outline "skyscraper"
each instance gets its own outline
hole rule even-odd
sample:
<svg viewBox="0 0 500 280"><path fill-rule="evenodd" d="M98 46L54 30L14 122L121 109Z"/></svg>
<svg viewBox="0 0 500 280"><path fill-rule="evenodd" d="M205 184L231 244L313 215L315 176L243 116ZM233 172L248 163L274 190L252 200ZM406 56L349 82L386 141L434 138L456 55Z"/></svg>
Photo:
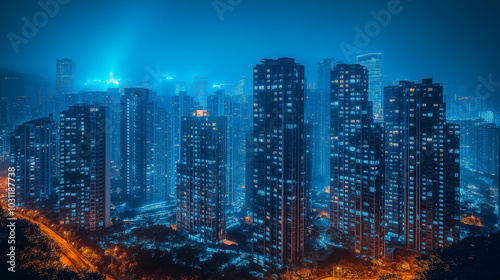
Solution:
<svg viewBox="0 0 500 280"><path fill-rule="evenodd" d="M129 206L133 207L137 207L147 203L157 202L166 199L167 153L166 147L167 141L166 137L167 133L167 121L165 117L165 109L158 105L154 100L153 94L150 89L140 88L126 88L122 97L121 104L121 112L122 116L121 121L121 150L122 178L124 187L129 200Z"/></svg>
<svg viewBox="0 0 500 280"><path fill-rule="evenodd" d="M209 117L207 111L198 110L191 116L182 116L181 131L181 159L179 163L177 175L177 226L179 230L189 232L205 242L215 243L224 239L225 227L225 187L226 183L225 142L225 132L226 126L225 117Z"/></svg>
<svg viewBox="0 0 500 280"><path fill-rule="evenodd" d="M122 177L124 188L128 197L129 202L129 206L136 207L146 203L146 172L147 164L146 160L147 152L146 140L147 130L147 116L150 99L151 91L143 88L126 88L121 100L121 112L122 116L121 121L121 151Z"/></svg>
<svg viewBox="0 0 500 280"><path fill-rule="evenodd" d="M313 170L317 170L320 175L320 181L315 181L318 183L323 182L317 185L318 188L325 189L330 183L330 125L331 127L330 118L330 95L331 73L335 66L335 62L334 58L327 58L318 63L318 81L317 92L319 99L319 103L315 105L316 107L315 111L317 122L317 127L318 133L314 134L315 140L315 148L318 152L318 157L313 163Z"/></svg>
<svg viewBox="0 0 500 280"><path fill-rule="evenodd" d="M166 143L167 157L166 161L167 185L168 196L174 201L177 196L176 189L177 167L180 160L181 129L182 116L190 116L194 108L194 102L193 97L188 95L186 91L180 91L178 95L163 98L167 115L167 141Z"/></svg>
<svg viewBox="0 0 500 280"><path fill-rule="evenodd" d="M79 102L97 105L101 105L105 106L110 117L108 121L109 132L111 136L111 155L112 167L111 180L120 176L119 172L121 163L121 148L120 140L121 142L120 125L121 116L120 99L120 94L117 88L108 88L108 91L79 91Z"/></svg>
<svg viewBox="0 0 500 280"><path fill-rule="evenodd" d="M207 76L195 76L193 82L193 94L195 102L198 102L202 107L206 106L206 97L208 96L210 87L209 84L209 80Z"/></svg>
<svg viewBox="0 0 500 280"><path fill-rule="evenodd" d="M330 219L334 228L338 229L344 233L357 254L363 257L378 258L384 255L385 248L384 241L383 207L384 163L383 125L374 122L372 112L372 104L368 99L368 72L365 67L357 64L352 65L338 64L331 75L332 84L331 89L331 140L331 188Z"/></svg>
<svg viewBox="0 0 500 280"><path fill-rule="evenodd" d="M317 89L319 92L323 92L327 94L328 98L330 93L331 76L331 72L334 70L335 66L335 62L334 58L326 58L319 62L318 65L318 82Z"/></svg>
<svg viewBox="0 0 500 280"><path fill-rule="evenodd" d="M29 204L38 201L48 199L50 195L57 192L58 176L57 177L56 124L51 115L50 117L29 121L18 126L12 134L10 144L10 158L11 166L16 167L16 187L17 191L18 203L23 204Z"/></svg>
<svg viewBox="0 0 500 280"><path fill-rule="evenodd" d="M9 115L8 118L11 123L17 125L31 120L32 106L32 96L17 96L10 101L8 105L9 106L8 111Z"/></svg>
<svg viewBox="0 0 500 280"><path fill-rule="evenodd" d="M243 187L245 183L245 164L241 164L245 161L245 147L244 122L242 112L242 104L241 102L242 96L228 96L225 90L217 90L214 95L209 95L207 99L207 108L211 116L227 116L227 123L225 139L227 171L226 172L227 177L226 202L228 207L226 209L228 215L238 212L244 203L244 199Z"/></svg>
<svg viewBox="0 0 500 280"><path fill-rule="evenodd" d="M167 128L168 122L165 108L161 107L158 102L153 102L148 104L147 110L146 123L147 130L146 141L146 203L158 202L167 200L168 196L167 183L167 146Z"/></svg>
<svg viewBox="0 0 500 280"><path fill-rule="evenodd" d="M228 108L227 107L228 103L226 100L229 98L226 94L225 90L218 90L212 95L207 96L207 109L211 116L222 116L227 115Z"/></svg>
<svg viewBox="0 0 500 280"><path fill-rule="evenodd" d="M371 53L357 56L357 63L361 65L365 66L368 71L369 79L368 89L369 95L368 99L373 102L373 110L374 116L376 121L383 121L384 114L383 116L382 98L383 100L382 91L382 86L381 63L381 53Z"/></svg>
<svg viewBox="0 0 500 280"><path fill-rule="evenodd" d="M253 182L246 187L252 188L253 210L252 214L253 228L253 261L266 269L270 267L283 267L300 261L304 254L305 214L306 208L305 171L304 86L304 67L298 64L291 58L280 58L276 60L265 59L254 67L254 88L253 101L254 105L253 122Z"/></svg>
<svg viewBox="0 0 500 280"><path fill-rule="evenodd" d="M405 117L406 119L405 108L401 107L405 104L403 87L400 84L395 86L389 86L384 88L384 115L385 137L385 210L386 238L391 241L404 241L403 225L404 221L404 197L405 189L403 168L404 162L403 156L404 152L402 148L404 144L404 133L406 128Z"/></svg>
<svg viewBox="0 0 500 280"><path fill-rule="evenodd" d="M56 91L63 94L74 93L74 64L71 59L57 59L56 64Z"/></svg>
<svg viewBox="0 0 500 280"><path fill-rule="evenodd" d="M446 106L443 100L443 87L439 84L433 83L431 79L424 79L421 84L411 82L401 81L398 86L386 88L385 103L390 105L386 114L390 138L396 140L389 144L388 157L393 157L394 161L386 166L387 174L396 175L398 179L388 178L389 200L394 197L401 199L401 191L403 191L403 222L400 215L388 216L394 232L403 232L405 246L409 249L425 253L442 246L449 246L459 240L460 209L459 191L460 185L460 126L446 123ZM386 211L401 211L400 203L394 204ZM403 186L396 184L394 180L399 180ZM400 121L400 126L394 123ZM397 164L401 159L403 164Z"/></svg>
<svg viewBox="0 0 500 280"><path fill-rule="evenodd" d="M474 130L475 138L475 149L474 153L476 157L475 163L475 170L477 170L484 173L484 174L496 176L498 175L498 170L497 168L499 159L498 157L499 153L498 150L500 146L499 142L500 134L500 129L495 126L497 125L490 123L483 123L476 126Z"/></svg>
<svg viewBox="0 0 500 280"><path fill-rule="evenodd" d="M59 197L60 207L59 220L60 224L84 229L92 231L110 226L110 166L109 161L110 147L110 137L106 127L107 116L105 107L90 105L78 105L60 113L60 135L59 148L60 160Z"/></svg>

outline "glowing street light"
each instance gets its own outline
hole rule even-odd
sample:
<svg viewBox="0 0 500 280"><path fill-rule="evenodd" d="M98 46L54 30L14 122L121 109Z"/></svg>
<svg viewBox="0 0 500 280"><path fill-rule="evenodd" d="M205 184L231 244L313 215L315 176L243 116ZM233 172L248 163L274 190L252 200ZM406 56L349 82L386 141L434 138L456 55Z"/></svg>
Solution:
<svg viewBox="0 0 500 280"><path fill-rule="evenodd" d="M336 273L338 277L336 278L340 279L340 267L334 267L333 274L333 278L335 278Z"/></svg>

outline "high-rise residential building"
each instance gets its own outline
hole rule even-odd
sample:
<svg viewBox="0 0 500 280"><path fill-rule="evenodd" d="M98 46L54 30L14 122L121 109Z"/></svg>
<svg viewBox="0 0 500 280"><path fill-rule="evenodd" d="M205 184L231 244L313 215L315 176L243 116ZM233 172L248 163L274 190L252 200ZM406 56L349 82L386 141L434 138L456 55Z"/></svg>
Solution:
<svg viewBox="0 0 500 280"><path fill-rule="evenodd" d="M178 95L166 97L162 99L167 115L167 140L166 145L167 157L166 161L167 185L168 197L174 201L175 201L177 195L176 190L177 167L180 160L181 129L182 116L190 116L194 108L194 102L193 97L188 95L187 91L180 91Z"/></svg>
<svg viewBox="0 0 500 280"><path fill-rule="evenodd" d="M32 96L18 96L10 100L8 107L8 111L9 115L8 118L11 124L17 125L31 120L32 112Z"/></svg>
<svg viewBox="0 0 500 280"><path fill-rule="evenodd" d="M215 243L220 241L224 238L225 230L225 186L226 182L225 141L226 117L208 116L207 111L199 110L194 112L193 116L183 116L181 123L181 159L178 166L177 177L177 228L182 231L188 232L205 242Z"/></svg>
<svg viewBox="0 0 500 280"><path fill-rule="evenodd" d="M319 62L318 65L318 79L317 90L320 92L325 92L329 95L330 91L331 77L331 73L334 69L336 64L334 58L326 58Z"/></svg>
<svg viewBox="0 0 500 280"><path fill-rule="evenodd" d="M166 199L167 157L167 122L164 109L155 102L153 94L150 89L140 88L126 88L121 100L121 153L122 177L124 189L128 197L129 206L133 207L137 207L147 203L157 202Z"/></svg>
<svg viewBox="0 0 500 280"><path fill-rule="evenodd" d="M8 160L9 159L10 147L10 132L6 129L2 129L0 125L0 163L2 163Z"/></svg>
<svg viewBox="0 0 500 280"><path fill-rule="evenodd" d="M500 147L499 141L500 137L500 129L495 124L489 123L483 123L476 126L474 130L475 140L475 149L474 153L476 158L475 161L475 167L474 169L488 175L498 176L499 149Z"/></svg>
<svg viewBox="0 0 500 280"><path fill-rule="evenodd" d="M149 203L161 201L165 201L168 199L167 178L167 145L168 121L166 111L164 107L160 106L158 102L153 102L148 104L147 112L146 125L147 129L146 142L146 202Z"/></svg>
<svg viewBox="0 0 500 280"><path fill-rule="evenodd" d="M327 58L318 63L318 77L317 94L319 99L317 104L315 104L316 108L315 111L317 122L316 130L319 132L314 134L315 140L315 149L317 152L318 156L313 163L313 168L318 174L321 180L316 182L317 189L326 189L326 187L330 185L330 124L330 95L331 73L336 65L334 58Z"/></svg>
<svg viewBox="0 0 500 280"><path fill-rule="evenodd" d="M51 194L55 194L57 190L58 179L57 174L57 153L56 124L51 115L50 117L33 120L19 125L11 135L10 146L10 160L11 166L16 168L16 173L15 182L18 201L19 205L26 205L35 202L44 200L49 198Z"/></svg>
<svg viewBox="0 0 500 280"><path fill-rule="evenodd" d="M58 93L62 93L66 94L70 93L74 93L74 85L75 65L71 59L57 59L56 64L56 90Z"/></svg>
<svg viewBox="0 0 500 280"><path fill-rule="evenodd" d="M85 104L71 107L60 113L60 129L59 152L60 159L59 196L60 209L59 218L60 224L92 231L109 227L110 223L110 165L109 161L110 149L110 137L106 126L107 116L106 107Z"/></svg>
<svg viewBox="0 0 500 280"><path fill-rule="evenodd" d="M392 203L386 211L393 213L387 218L392 220L388 223L394 233L403 233L404 244L409 249L425 253L442 246L448 246L459 241L460 207L459 193L460 183L460 126L447 123L446 114L446 105L443 101L443 87L439 84L433 83L432 79L425 79L420 83L401 81L398 86L389 87L385 89L385 104L389 106L386 113L387 134L390 138L388 150L387 173L396 177L387 178L388 201ZM403 191L403 219L393 211L401 211L400 200ZM402 186L395 182L400 181Z"/></svg>
<svg viewBox="0 0 500 280"><path fill-rule="evenodd" d="M385 191L384 193L385 207L386 240L404 242L404 233L403 229L404 217L404 197L405 189L403 169L404 162L403 159L404 152L402 148L404 144L404 132L406 128L405 120L406 116L402 107L404 103L404 92L402 86L399 85L395 86L389 86L384 88L384 117L385 139Z"/></svg>
<svg viewBox="0 0 500 280"><path fill-rule="evenodd" d="M316 194L317 189L315 188L313 178L313 174L314 148L315 140L316 140L314 136L316 131L314 129L316 125L306 122L304 125L306 142L305 163L305 183L307 200L306 203L306 213L308 219L313 212L313 202L315 202ZM307 222L311 222L309 218ZM309 226L309 223L305 224Z"/></svg>
<svg viewBox="0 0 500 280"><path fill-rule="evenodd" d="M105 106L110 117L108 121L109 132L111 136L111 155L112 169L111 178L112 180L120 176L121 154L121 143L120 145L121 137L120 130L121 128L120 123L121 115L120 94L117 87L109 88L107 91L79 91L79 103L86 103L96 105L101 105Z"/></svg>
<svg viewBox="0 0 500 280"><path fill-rule="evenodd" d="M455 120L449 121L460 126L460 150L461 166L469 168L475 168L476 164L477 154L476 150L477 148L477 134L476 128L483 123L482 119L471 120L469 119L465 119L461 120Z"/></svg>
<svg viewBox="0 0 500 280"><path fill-rule="evenodd" d="M230 97L226 95L226 91L224 90L218 90L212 95L207 96L207 109L211 116L223 116L227 115L228 107L227 109L228 103L227 101Z"/></svg>
<svg viewBox="0 0 500 280"><path fill-rule="evenodd" d="M209 82L209 78L206 76L195 76L193 82L193 93L194 101L199 103L201 107L205 107L207 99L205 98L209 95L210 89Z"/></svg>
<svg viewBox="0 0 500 280"><path fill-rule="evenodd" d="M276 60L265 59L254 67L253 120L253 141L252 145L253 169L253 181L245 187L251 188L252 199L253 245L253 261L265 269L272 267L284 267L301 261L304 255L304 244L306 209L305 170L305 153L304 102L305 92L304 67L297 64L293 58L280 58Z"/></svg>
<svg viewBox="0 0 500 280"><path fill-rule="evenodd" d="M227 171L226 172L227 178L226 200L227 206L226 210L229 217L240 212L244 203L245 168L245 153L246 149L245 144L246 141L245 136L244 121L242 113L242 96L228 96L225 90L217 90L214 95L209 95L207 99L207 108L211 116L227 116L227 123L225 139Z"/></svg>
<svg viewBox="0 0 500 280"><path fill-rule="evenodd" d="M382 88L382 83L381 60L381 53L371 53L357 56L357 63L366 67L369 76L368 81L368 89L369 95L368 99L373 102L373 110L374 116L376 121L383 121L384 113L383 115Z"/></svg>
<svg viewBox="0 0 500 280"><path fill-rule="evenodd" d="M121 151L122 177L124 190L128 196L129 206L136 207L146 203L146 197L147 147L147 129L148 109L150 106L151 90L142 88L126 88L121 100L121 112L122 116L121 121Z"/></svg>
<svg viewBox="0 0 500 280"><path fill-rule="evenodd" d="M355 252L362 257L377 258L382 257L385 252L383 208L384 204L384 149L383 124L373 122L372 104L368 96L368 71L364 66L357 64L352 65L338 64L332 73L331 100L331 187L330 220L333 227L344 233Z"/></svg>
<svg viewBox="0 0 500 280"><path fill-rule="evenodd" d="M5 128L9 121L8 116L9 103L9 99L6 97L2 96L1 98L0 96L0 129L1 129Z"/></svg>

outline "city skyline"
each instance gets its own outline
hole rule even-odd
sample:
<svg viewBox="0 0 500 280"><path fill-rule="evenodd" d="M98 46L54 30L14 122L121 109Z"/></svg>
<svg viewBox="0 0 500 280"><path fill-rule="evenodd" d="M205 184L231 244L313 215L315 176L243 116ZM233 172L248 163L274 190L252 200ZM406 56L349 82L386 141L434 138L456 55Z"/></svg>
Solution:
<svg viewBox="0 0 500 280"><path fill-rule="evenodd" d="M53 79L51 62L60 58L70 58L79 65L76 69L77 85L82 86L85 81L106 79L112 71L118 78L138 82L158 71L170 76L190 80L195 76L211 76L214 84L237 80L238 76L251 76L251 72L242 65L249 65L265 57L294 57L306 66L306 77L310 80L317 80L315 64L323 58L333 56L338 62L355 63L357 54L380 53L384 56L384 73L393 79L404 80L420 80L431 76L445 84L465 84L474 87L482 83L477 79L482 76L486 80L492 74L492 81L500 80L500 74L494 66L500 62L481 63L481 61L498 59L491 50L498 44L491 37L499 27L492 13L498 3L485 1L471 7L465 2L454 3L453 12L445 12L448 8L446 3L414 1L380 1L326 2L316 5L301 1L294 1L286 10L280 10L280 0L266 4L262 1L236 1L237 5L224 10L222 22L214 5L200 0L190 5L177 1L166 2L153 1L139 8L138 14L151 14L150 20L139 25L133 25L127 21L125 14L132 7L127 3L116 8L111 2L102 3L103 8L92 10L93 3L80 4L74 1L58 5L57 13L35 32L35 36L19 46L19 54L15 53L10 40L7 36L1 42L3 67L37 75L49 80ZM265 22L258 15L260 11L264 16L272 13L282 20L292 14L298 16L301 23L297 25L306 37L300 41L293 39L293 30L287 29L278 35L281 40L290 39L295 44L283 45L270 38L271 45L261 51L257 41L246 39L254 37ZM1 30L3 34L13 33L22 36L23 17L31 21L34 13L45 10L35 3L28 6L6 2L7 7L1 12L10 12L2 17L11 19ZM99 45L89 41L91 57L86 57L77 43L70 48L68 43L78 41L77 37L87 33L80 27L81 17L74 14L87 10L102 20L88 26L89 30L95 31L92 37ZM439 44L413 46L414 38L425 35ZM194 46L212 39L217 40L222 48L202 48ZM412 23L422 13L431 18L431 22L420 21L422 25L418 28L412 27ZM341 49L343 42L357 49L348 59ZM190 15L180 21L188 25L173 28L177 14ZM66 40L56 44L60 39L52 37L61 32L68 34ZM199 22L201 30L189 37L191 27ZM373 21L379 27L370 33L365 30ZM74 27L75 32L66 32L61 23L71 23L67 28ZM167 34L163 36L155 30L167 26ZM40 49L49 54L41 58L35 56ZM117 8L112 17L101 14ZM441 27L429 34L430 24ZM135 39L145 40L146 45L133 43ZM180 43L179 47L170 46L169 41L176 41ZM334 15L331 20L324 16L328 11ZM378 17L387 18L387 22L378 23ZM400 61L405 61L409 67L399 67ZM356 27L366 35L359 38ZM391 5L397 7L393 13L388 12ZM115 44L125 44L127 48L117 48ZM100 29L98 24L109 27L106 31ZM336 22L343 22L342 28L337 28ZM481 19L474 17L478 12L482 13ZM421 52L427 53L426 57L418 57ZM457 65L463 66L460 72L455 69ZM151 20L157 23L149 29ZM490 23L483 26L483 20ZM160 19L164 12L167 16ZM254 49L249 53L246 48Z"/></svg>
<svg viewBox="0 0 500 280"><path fill-rule="evenodd" d="M500 60L498 55L500 23L494 11L500 9L499 1L459 2L396 0L313 1L255 0L173 1L148 0L144 2L44 0L32 2L3 1L0 51L0 269L11 279L69 279L82 280L169 279L328 280L351 279L384 280L423 279L487 279L500 275L494 260L500 258L500 185Z"/></svg>

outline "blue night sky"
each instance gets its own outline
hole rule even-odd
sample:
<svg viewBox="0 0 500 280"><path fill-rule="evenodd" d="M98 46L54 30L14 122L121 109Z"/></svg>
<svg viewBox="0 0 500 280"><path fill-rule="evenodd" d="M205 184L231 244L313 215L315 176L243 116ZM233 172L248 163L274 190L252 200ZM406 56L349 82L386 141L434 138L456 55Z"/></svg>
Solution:
<svg viewBox="0 0 500 280"><path fill-rule="evenodd" d="M148 74L146 67L156 68L159 64L161 71L174 77L188 80L197 75L209 75L214 82L234 81L240 76L251 77L251 68L263 58L292 57L305 66L309 82L316 82L316 65L322 58L333 57L337 60L347 61L339 46L343 42L354 46L355 27L363 28L374 19L370 12L386 9L389 1L348 0L310 1L219 0L220 2L238 4L223 14L224 20L220 19L212 0L81 1L73 0L66 4L25 44L20 44L16 55L8 37L9 31L22 36L23 16L33 21L33 15L42 9L36 1L8 0L0 3L0 35L0 67L36 74L51 80L55 80L55 59L70 58L77 64L77 80L104 79L113 71L118 78L138 81ZM383 52L383 72L391 78L415 80L430 76L445 85L463 83L478 85L478 76L492 75L494 80L500 80L500 39L499 1L448 1L400 0L402 12L392 15L391 21L364 47L360 49L362 53Z"/></svg>

